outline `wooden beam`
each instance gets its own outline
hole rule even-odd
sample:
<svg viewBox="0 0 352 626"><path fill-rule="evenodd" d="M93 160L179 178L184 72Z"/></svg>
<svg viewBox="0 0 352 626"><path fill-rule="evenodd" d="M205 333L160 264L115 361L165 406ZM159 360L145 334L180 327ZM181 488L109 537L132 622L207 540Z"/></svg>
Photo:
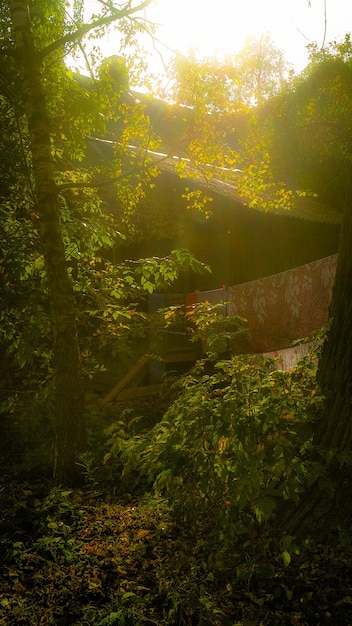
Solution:
<svg viewBox="0 0 352 626"><path fill-rule="evenodd" d="M120 392L125 389L128 385L132 383L135 378L141 373L142 369L148 365L151 356L143 355L137 362L133 367L113 388L103 399L102 402L104 405L108 404L113 401Z"/></svg>

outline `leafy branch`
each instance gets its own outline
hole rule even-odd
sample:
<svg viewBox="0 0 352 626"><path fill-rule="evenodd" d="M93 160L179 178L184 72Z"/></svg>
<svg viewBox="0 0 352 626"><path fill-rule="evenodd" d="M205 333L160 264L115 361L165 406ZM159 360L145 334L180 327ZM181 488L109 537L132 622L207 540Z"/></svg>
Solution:
<svg viewBox="0 0 352 626"><path fill-rule="evenodd" d="M108 186L124 180L129 177L139 173L142 171L147 171L156 167L161 163L170 158L169 155L161 156L158 160L148 163L147 164L144 157L143 162L140 166L136 166L122 173L115 177L106 179L100 181L82 182L75 182L63 183L56 185L59 192L66 189L77 188L100 188ZM148 150L145 151L145 157L148 153Z"/></svg>
<svg viewBox="0 0 352 626"><path fill-rule="evenodd" d="M110 13L101 17L93 22L84 25L72 32L61 37L46 47L41 51L39 56L42 59L63 46L68 43L76 42L93 30L106 26L107 26L115 21L125 17L129 17L137 12L142 10L148 6L153 0L144 0L138 5L134 7L131 6L131 0L130 0L124 8L118 9L111 4L103 3L105 6L109 6Z"/></svg>

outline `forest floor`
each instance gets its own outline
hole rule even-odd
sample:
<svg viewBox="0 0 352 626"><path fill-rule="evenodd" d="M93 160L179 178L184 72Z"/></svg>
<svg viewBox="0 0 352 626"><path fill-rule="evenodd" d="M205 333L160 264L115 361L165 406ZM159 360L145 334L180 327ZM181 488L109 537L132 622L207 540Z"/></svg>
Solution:
<svg viewBox="0 0 352 626"><path fill-rule="evenodd" d="M0 482L0 624L10 626L15 624L73 626L84 625L105 626L109 625L142 626L154 625L277 626L350 626L352 622L352 551L351 538L346 537L345 545L323 546L309 544L285 561L262 546L256 561L250 553L245 561L234 553L226 569L221 568L205 554L202 539L172 521L164 504L149 497L120 499L111 492L96 489L67 491L46 486L41 481L31 484L3 478Z"/></svg>

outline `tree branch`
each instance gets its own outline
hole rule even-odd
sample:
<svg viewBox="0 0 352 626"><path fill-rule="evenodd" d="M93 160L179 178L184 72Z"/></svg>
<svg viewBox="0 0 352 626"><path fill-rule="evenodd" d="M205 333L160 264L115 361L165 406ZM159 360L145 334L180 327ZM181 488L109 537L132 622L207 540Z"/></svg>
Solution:
<svg viewBox="0 0 352 626"><path fill-rule="evenodd" d="M106 26L117 20L125 17L129 17L135 13L147 7L154 0L142 0L139 5L131 8L131 2L127 3L123 9L116 9L115 7L111 7L111 13L103 16L95 21L84 25L73 32L63 36L42 50L39 55L41 60L54 51L71 42L74 42L80 39L92 30Z"/></svg>
<svg viewBox="0 0 352 626"><path fill-rule="evenodd" d="M146 164L144 160L142 165L138 167L134 167L116 177L98 181L66 183L57 184L57 189L59 193L64 190L69 189L99 188L111 185L136 174L142 171L147 171L152 168L156 167L170 157L166 155L153 162Z"/></svg>

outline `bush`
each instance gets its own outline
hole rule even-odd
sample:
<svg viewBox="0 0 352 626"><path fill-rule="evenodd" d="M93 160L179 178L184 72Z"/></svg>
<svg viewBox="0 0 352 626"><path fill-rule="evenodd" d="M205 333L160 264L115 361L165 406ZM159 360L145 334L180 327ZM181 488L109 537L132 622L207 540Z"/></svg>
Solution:
<svg viewBox="0 0 352 626"><path fill-rule="evenodd" d="M176 519L203 533L206 541L225 550L235 537L255 535L260 525L268 519L282 499L297 500L298 496L322 470L318 462L311 460L313 425L322 401L316 385L316 359L312 356L304 360L290 372L276 369L274 360L262 357L244 356L216 363L213 375L204 372L205 363L200 363L176 384L178 388L178 398L167 411L162 421L144 435L129 437L123 432L110 432L110 455L118 457L124 468L123 475L129 480L142 480L153 487L157 495L164 494Z"/></svg>

